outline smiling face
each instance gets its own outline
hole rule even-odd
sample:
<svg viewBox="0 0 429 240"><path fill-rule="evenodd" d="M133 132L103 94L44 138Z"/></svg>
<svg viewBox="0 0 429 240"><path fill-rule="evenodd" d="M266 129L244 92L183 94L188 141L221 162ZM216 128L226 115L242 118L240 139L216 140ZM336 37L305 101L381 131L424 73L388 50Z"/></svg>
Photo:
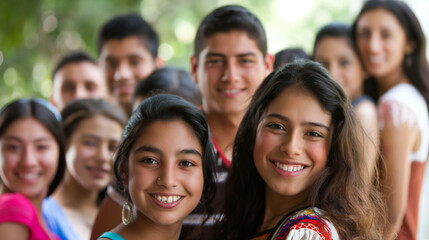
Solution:
<svg viewBox="0 0 429 240"><path fill-rule="evenodd" d="M55 176L58 164L59 152L59 147L54 137L47 128L42 125L38 120L31 117L17 120L9 126L0 138L0 147L1 151L0 160L0 172L3 185L2 193L9 192L18 192L31 199L36 198L42 199L46 197L49 186Z"/></svg>
<svg viewBox="0 0 429 240"><path fill-rule="evenodd" d="M167 121L159 121L148 124L132 146L129 161L129 172L128 181L126 181L131 198L139 213L139 218L152 224L163 225L181 224L182 220L195 208L200 200L203 191L204 177L203 179L202 149L198 139L191 127L181 120Z"/></svg>
<svg viewBox="0 0 429 240"><path fill-rule="evenodd" d="M381 78L389 75L390 74L396 74L400 73L405 54L410 53L412 49L411 45L407 41L405 32L395 15L388 11L380 8L380 9L371 10L363 14L358 21L356 26L357 46L362 58L362 60L369 74L377 78Z"/></svg>
<svg viewBox="0 0 429 240"><path fill-rule="evenodd" d="M206 46L201 52L197 59L194 55L191 60L192 68L192 74L196 82L199 86L203 99L203 105L204 111L226 114L243 114L256 89L262 81L272 70L272 60L268 55L264 57L262 53L257 46L256 41L248 37L247 33L240 31L231 31L224 33L217 33L211 36L206 39Z"/></svg>
<svg viewBox="0 0 429 240"><path fill-rule="evenodd" d="M269 105L261 119L257 132L254 150L254 162L257 170L266 183L266 191L267 199L278 199L305 194L308 189L317 179L326 165L331 137L331 115L322 108L317 99L304 90L295 87L291 87L282 91L278 97Z"/></svg>
<svg viewBox="0 0 429 240"><path fill-rule="evenodd" d="M351 100L357 99L359 97L363 94L363 87L364 73L358 55L353 49L350 42L344 37L334 37L328 36L322 38L317 44L314 53L315 60L321 63L329 72L333 79L339 83Z"/></svg>
<svg viewBox="0 0 429 240"><path fill-rule="evenodd" d="M131 36L123 39L112 39L107 41L103 44L100 56L100 64L104 71L106 76L107 84L114 100L128 111L130 111L136 84L148 76L156 67L156 62L150 52L145 46L140 37L135 36Z"/></svg>
<svg viewBox="0 0 429 240"><path fill-rule="evenodd" d="M66 154L67 170L78 183L86 189L98 191L106 187L112 178L112 167L113 155L119 143L122 131L122 126L117 122L100 115L97 115L90 118L83 120L76 129L71 136L70 139Z"/></svg>

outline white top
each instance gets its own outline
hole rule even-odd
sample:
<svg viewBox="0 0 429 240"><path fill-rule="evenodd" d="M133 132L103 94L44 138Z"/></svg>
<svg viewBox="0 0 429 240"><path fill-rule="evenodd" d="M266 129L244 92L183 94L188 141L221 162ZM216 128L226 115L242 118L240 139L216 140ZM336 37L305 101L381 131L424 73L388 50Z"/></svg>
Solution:
<svg viewBox="0 0 429 240"><path fill-rule="evenodd" d="M427 105L425 100L418 90L413 85L404 83L395 86L381 96L378 105L378 112L380 123L380 129L384 129L384 116L391 114L394 126L399 126L399 124L406 123L411 127L417 125L420 131L421 137L421 144L416 152L411 153L410 158L411 162L415 161L420 162L425 162L428 156L429 148L429 117Z"/></svg>

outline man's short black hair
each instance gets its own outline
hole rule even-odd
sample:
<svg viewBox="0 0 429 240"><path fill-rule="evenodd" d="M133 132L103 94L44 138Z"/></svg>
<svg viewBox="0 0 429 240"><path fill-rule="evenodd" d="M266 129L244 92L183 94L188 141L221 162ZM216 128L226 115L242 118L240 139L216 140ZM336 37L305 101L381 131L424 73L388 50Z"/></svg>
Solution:
<svg viewBox="0 0 429 240"><path fill-rule="evenodd" d="M194 42L194 55L198 58L201 51L205 48L206 40L209 37L217 33L223 33L233 31L235 30L247 33L248 37L254 40L264 57L267 52L267 43L265 31L259 19L247 9L241 6L235 5L228 5L216 9L207 15L200 24Z"/></svg>
<svg viewBox="0 0 429 240"><path fill-rule="evenodd" d="M137 14L126 14L124 15L119 15L111 19L104 24L101 29L99 33L97 45L98 49L98 53L101 54L102 48L104 43L112 39L119 39L121 40L127 37L133 37L133 36L141 38L142 42L145 47L151 54L154 60L158 54L158 50L159 40L157 34L150 24L143 19L141 15Z"/></svg>
<svg viewBox="0 0 429 240"><path fill-rule="evenodd" d="M87 53L82 51L74 51L76 52L71 52L66 55L60 59L53 71L52 76L52 80L53 80L56 73L60 70L66 65L72 63L89 62L95 65L97 65L97 64L94 58Z"/></svg>

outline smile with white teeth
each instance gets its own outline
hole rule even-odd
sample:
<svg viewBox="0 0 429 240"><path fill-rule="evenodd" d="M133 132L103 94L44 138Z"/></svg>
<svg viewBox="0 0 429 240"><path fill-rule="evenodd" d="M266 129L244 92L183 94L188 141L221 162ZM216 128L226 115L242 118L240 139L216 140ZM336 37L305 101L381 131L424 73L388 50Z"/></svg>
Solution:
<svg viewBox="0 0 429 240"><path fill-rule="evenodd" d="M381 63L385 60L384 59L383 57L370 57L369 59L371 63L376 63L374 64Z"/></svg>
<svg viewBox="0 0 429 240"><path fill-rule="evenodd" d="M282 164L278 162L274 162L276 166L280 169L284 171L291 172L296 172L301 170L305 167L302 165L292 165Z"/></svg>
<svg viewBox="0 0 429 240"><path fill-rule="evenodd" d="M230 94L235 94L239 92L241 90L237 89L227 89L223 90L225 93Z"/></svg>
<svg viewBox="0 0 429 240"><path fill-rule="evenodd" d="M151 195L159 201L166 203L172 203L177 201L183 197L179 196L167 196L155 195Z"/></svg>
<svg viewBox="0 0 429 240"><path fill-rule="evenodd" d="M39 174L35 173L30 173L32 174L19 174L19 177L25 180L33 180L37 178L38 178Z"/></svg>

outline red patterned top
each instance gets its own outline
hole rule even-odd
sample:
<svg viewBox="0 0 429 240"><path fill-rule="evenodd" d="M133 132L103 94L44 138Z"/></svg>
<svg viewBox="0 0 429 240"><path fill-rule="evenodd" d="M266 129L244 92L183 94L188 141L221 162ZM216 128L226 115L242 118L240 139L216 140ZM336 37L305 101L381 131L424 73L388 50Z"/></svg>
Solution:
<svg viewBox="0 0 429 240"><path fill-rule="evenodd" d="M338 234L334 226L328 221L320 217L320 214L322 211L316 208L305 208L305 209L297 211L284 217L277 225L275 228L262 232L253 237L252 240L302 240L339 240Z"/></svg>

